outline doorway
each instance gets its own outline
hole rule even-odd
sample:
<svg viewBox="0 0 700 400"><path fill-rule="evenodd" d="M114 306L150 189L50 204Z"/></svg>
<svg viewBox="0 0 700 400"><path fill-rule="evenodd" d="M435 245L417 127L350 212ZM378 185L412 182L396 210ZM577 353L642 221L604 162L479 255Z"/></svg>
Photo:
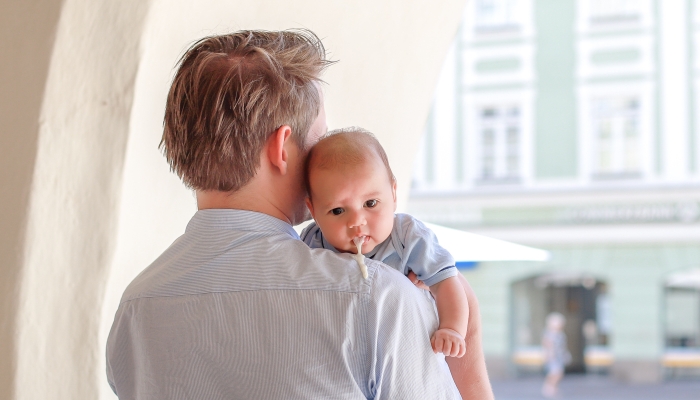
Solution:
<svg viewBox="0 0 700 400"><path fill-rule="evenodd" d="M582 373L600 370L612 363L608 348L611 328L608 286L606 282L587 275L558 273L542 275L523 279L512 284L512 321L511 338L514 364L517 369L539 370L544 362L540 343L548 313L559 312L567 319L564 330L567 337L567 345L572 357L571 362L566 368L566 373Z"/></svg>

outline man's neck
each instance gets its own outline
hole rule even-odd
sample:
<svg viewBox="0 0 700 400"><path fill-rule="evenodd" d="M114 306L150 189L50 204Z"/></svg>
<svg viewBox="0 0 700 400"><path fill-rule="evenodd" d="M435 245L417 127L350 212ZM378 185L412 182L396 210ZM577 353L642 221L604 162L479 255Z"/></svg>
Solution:
<svg viewBox="0 0 700 400"><path fill-rule="evenodd" d="M272 216L290 224L289 218L277 207L268 200L267 196L254 195L254 193L260 193L247 186L235 192L209 191L196 191L197 206L199 210L210 209L233 209L260 212Z"/></svg>

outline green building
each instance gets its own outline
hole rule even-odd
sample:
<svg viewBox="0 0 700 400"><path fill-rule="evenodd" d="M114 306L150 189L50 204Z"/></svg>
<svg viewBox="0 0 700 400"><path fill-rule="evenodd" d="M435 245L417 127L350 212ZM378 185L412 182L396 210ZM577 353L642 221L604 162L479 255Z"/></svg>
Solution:
<svg viewBox="0 0 700 400"><path fill-rule="evenodd" d="M550 250L550 262L485 262L463 272L479 295L484 328L484 347L493 376L539 367L537 348L547 313L558 310L568 318L566 330L573 359L570 371L606 371L623 380L645 382L700 372L700 128L696 112L700 106L700 0L475 0L468 2L464 22L444 66L416 165L408 211L425 221Z"/></svg>

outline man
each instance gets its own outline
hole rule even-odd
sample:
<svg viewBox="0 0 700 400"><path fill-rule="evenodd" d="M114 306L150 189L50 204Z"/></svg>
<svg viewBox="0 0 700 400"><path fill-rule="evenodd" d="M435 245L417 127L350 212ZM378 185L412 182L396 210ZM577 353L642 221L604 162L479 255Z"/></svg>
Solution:
<svg viewBox="0 0 700 400"><path fill-rule="evenodd" d="M200 40L184 55L168 96L162 145L171 167L196 194L198 210L182 236L130 284L123 295L107 344L107 375L114 392L122 399L240 399L379 398L394 399L459 398L455 385L439 358L433 354L428 340L437 325L434 309L408 280L386 265L368 260L368 279L363 279L353 258L306 247L291 227L307 219L302 171L307 150L327 130L318 77L328 64L321 41L309 31L262 32L244 31ZM491 397L479 347L478 320L471 324L475 377L465 377L465 385L480 399ZM469 301L477 305L472 292Z"/></svg>

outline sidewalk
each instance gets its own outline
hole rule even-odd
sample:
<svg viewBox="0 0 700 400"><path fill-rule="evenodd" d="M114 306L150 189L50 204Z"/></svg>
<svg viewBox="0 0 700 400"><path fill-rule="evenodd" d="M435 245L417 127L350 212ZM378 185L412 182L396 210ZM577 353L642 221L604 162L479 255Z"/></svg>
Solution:
<svg viewBox="0 0 700 400"><path fill-rule="evenodd" d="M679 380L650 385L633 385L617 382L607 377L574 375L565 376L559 387L560 391L557 399L566 400L671 400L700 400L700 380ZM540 394L542 378L538 377L529 377L520 379L506 380L492 380L496 400L541 400L545 398Z"/></svg>

